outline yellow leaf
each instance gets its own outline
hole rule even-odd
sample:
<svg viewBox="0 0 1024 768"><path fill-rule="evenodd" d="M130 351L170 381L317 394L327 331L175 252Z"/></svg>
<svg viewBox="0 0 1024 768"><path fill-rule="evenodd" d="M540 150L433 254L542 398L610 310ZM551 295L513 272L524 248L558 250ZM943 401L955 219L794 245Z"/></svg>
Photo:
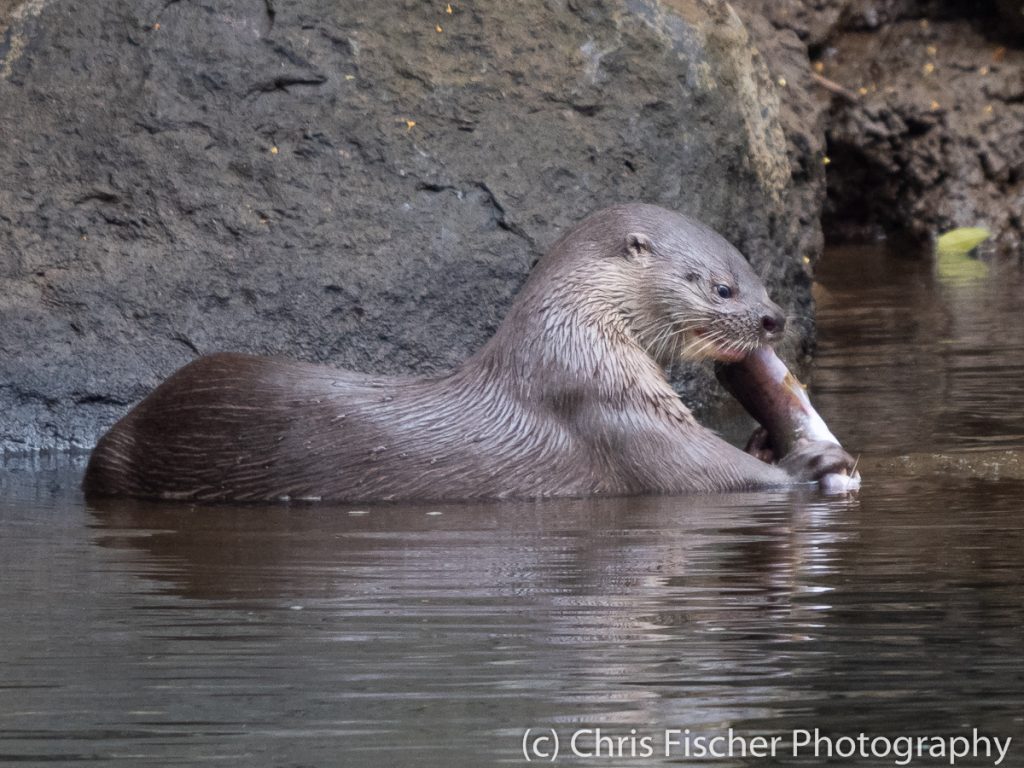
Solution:
<svg viewBox="0 0 1024 768"><path fill-rule="evenodd" d="M939 254L964 255L971 251L991 236L987 229L979 227L964 227L949 231L939 236L936 241L936 249Z"/></svg>
<svg viewBox="0 0 1024 768"><path fill-rule="evenodd" d="M991 236L989 231L979 227L957 228L937 237L936 246L937 259L936 263L937 275L943 283L952 283L984 279L988 274L988 265L970 256L970 252Z"/></svg>

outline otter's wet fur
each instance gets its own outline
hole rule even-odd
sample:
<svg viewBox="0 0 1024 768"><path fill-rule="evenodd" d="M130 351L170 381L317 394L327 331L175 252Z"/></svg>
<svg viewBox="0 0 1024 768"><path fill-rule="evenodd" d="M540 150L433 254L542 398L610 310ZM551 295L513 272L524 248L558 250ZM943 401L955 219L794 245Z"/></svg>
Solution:
<svg viewBox="0 0 1024 768"><path fill-rule="evenodd" d="M497 333L481 350L448 375L425 378L378 377L274 358L222 353L203 357L177 371L102 437L90 460L84 484L87 493L192 500L333 499L337 500L452 499L708 492L781 486L808 480L853 461L833 445L809 452L803 466L775 467L741 451L698 424L666 380L664 367L681 358L734 360L759 345L773 342L782 333L784 317L742 255L714 231L684 216L648 204L621 205L594 214L562 237L536 266Z"/></svg>

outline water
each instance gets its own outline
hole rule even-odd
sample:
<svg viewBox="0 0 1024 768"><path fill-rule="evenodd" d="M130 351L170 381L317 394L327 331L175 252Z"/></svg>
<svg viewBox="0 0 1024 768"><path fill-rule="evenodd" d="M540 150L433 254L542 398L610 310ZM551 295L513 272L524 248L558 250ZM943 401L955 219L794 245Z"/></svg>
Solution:
<svg viewBox="0 0 1024 768"><path fill-rule="evenodd" d="M121 502L86 505L77 490L82 463L69 460L10 463L0 482L0 765L474 766L523 763L523 736L557 732L563 762L581 765L893 765L895 758L790 758L794 729L840 736L991 736L1013 739L1002 765L1024 767L1024 475L1012 467L1024 448L1024 325L1018 314L1024 283L1015 271L972 281L937 281L928 266L858 250L843 253L854 267L821 275L821 346L812 396L832 428L862 458L865 486L857 501L824 499L813 494L762 494L481 505L206 508ZM662 751L665 729L691 729L693 737L726 734L730 727L743 736L779 737L778 757L700 760ZM616 758L569 756L572 733L597 729L622 738ZM590 732L576 743L584 753L596 748ZM912 765L948 765L950 760L925 757ZM652 738L655 754L645 758L642 737ZM993 765L995 756L956 764Z"/></svg>

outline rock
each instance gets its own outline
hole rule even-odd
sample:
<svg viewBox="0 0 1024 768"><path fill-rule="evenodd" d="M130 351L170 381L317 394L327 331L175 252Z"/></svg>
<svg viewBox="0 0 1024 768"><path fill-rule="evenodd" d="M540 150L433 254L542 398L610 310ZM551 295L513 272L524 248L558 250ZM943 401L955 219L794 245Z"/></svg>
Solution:
<svg viewBox="0 0 1024 768"><path fill-rule="evenodd" d="M431 3L397 0L376 3L330 0L223 0L217 3L98 0L0 0L0 178L0 412L0 452L89 448L108 426L167 375L199 354L223 350L284 355L358 370L427 373L449 369L477 348L495 329L532 263L560 232L593 210L618 201L645 200L693 214L719 230L745 252L790 310L806 315L809 299L803 260L818 257L820 179L814 172L792 180L776 84L728 5L699 0L550 0ZM684 374L690 394L709 391L707 371Z"/></svg>
<svg viewBox="0 0 1024 768"><path fill-rule="evenodd" d="M775 29L761 11L770 9L770 3L763 8L754 0L743 0L735 5L766 63L771 81L776 84L780 103L779 118L787 143L793 182L791 196L791 215L801 224L798 251L806 257L811 269L823 249L823 237L819 222L826 194L826 183L824 159L826 155L825 138L827 103L814 96L815 87L808 62L808 47L793 30L785 28Z"/></svg>
<svg viewBox="0 0 1024 768"><path fill-rule="evenodd" d="M750 14L764 18L776 28L791 31L808 46L816 48L824 44L835 32L843 20L845 14L851 5L853 0L736 0L735 5Z"/></svg>

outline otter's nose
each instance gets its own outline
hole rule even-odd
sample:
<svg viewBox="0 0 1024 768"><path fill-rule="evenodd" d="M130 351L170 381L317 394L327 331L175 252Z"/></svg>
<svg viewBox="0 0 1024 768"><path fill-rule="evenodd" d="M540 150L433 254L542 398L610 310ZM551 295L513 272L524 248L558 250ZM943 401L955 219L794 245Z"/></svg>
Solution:
<svg viewBox="0 0 1024 768"><path fill-rule="evenodd" d="M766 336L774 337L782 334L785 329L786 319L780 310L772 310L762 315L761 324Z"/></svg>

